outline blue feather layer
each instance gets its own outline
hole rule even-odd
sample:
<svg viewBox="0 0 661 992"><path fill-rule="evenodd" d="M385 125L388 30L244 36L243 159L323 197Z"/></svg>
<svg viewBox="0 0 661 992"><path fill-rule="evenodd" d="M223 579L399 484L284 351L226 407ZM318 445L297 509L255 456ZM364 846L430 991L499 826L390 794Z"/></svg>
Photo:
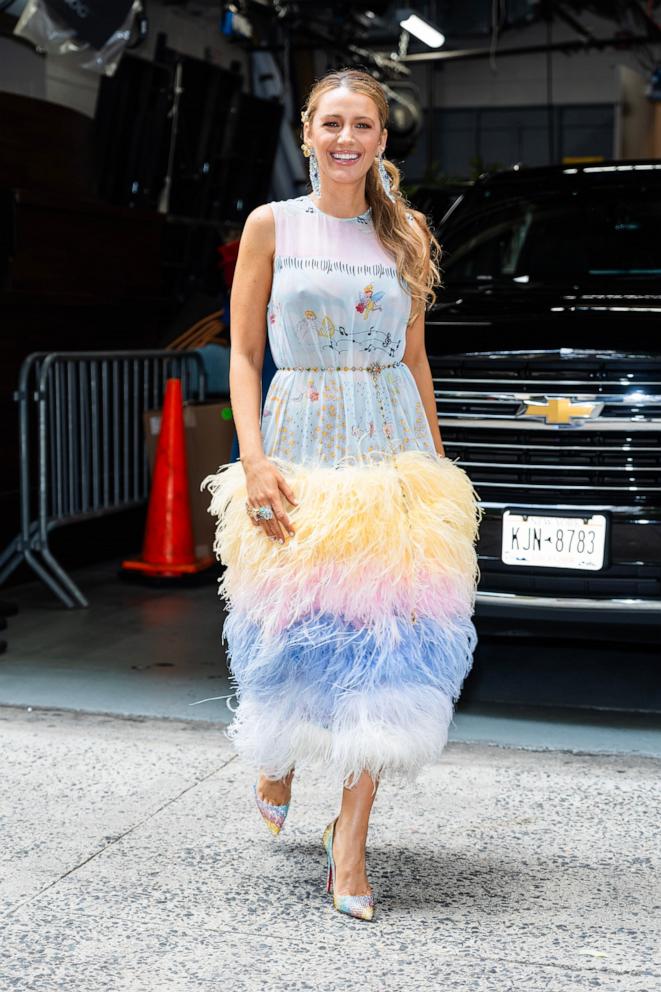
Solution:
<svg viewBox="0 0 661 992"><path fill-rule="evenodd" d="M347 694L360 693L363 699L369 699L369 692L426 687L440 690L449 700L457 701L462 685L471 667L477 638L471 619L459 617L450 624L419 616L414 623L409 618L391 617L385 638L381 627L377 632L368 626L355 627L344 619L328 613L320 613L294 622L273 638L262 637L261 628L244 613L233 611L227 615L223 630L232 676L239 688L238 699L244 693L267 706L286 697L295 709L298 701L307 710L307 718L312 718L322 726L328 726L338 705Z"/></svg>

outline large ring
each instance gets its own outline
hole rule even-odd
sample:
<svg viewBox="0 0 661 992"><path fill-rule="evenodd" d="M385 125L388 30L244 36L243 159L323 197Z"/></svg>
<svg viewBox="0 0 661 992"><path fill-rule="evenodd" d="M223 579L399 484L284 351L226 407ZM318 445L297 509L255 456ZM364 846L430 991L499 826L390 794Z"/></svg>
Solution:
<svg viewBox="0 0 661 992"><path fill-rule="evenodd" d="M260 520L269 520L274 518L273 510L271 506L265 505L255 508L246 502L246 505L248 512L253 519Z"/></svg>

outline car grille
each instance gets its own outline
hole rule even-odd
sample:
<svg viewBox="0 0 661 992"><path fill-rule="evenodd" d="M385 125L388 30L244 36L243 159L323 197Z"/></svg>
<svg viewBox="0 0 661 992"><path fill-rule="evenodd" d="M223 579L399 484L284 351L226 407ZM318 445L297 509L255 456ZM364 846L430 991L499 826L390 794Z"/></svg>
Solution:
<svg viewBox="0 0 661 992"><path fill-rule="evenodd" d="M542 574L533 568L524 568L516 572L493 557L481 557L480 568L483 581L481 588L487 588L491 592L505 592L523 595L553 595L598 598L655 598L661 596L661 569L653 566L648 567L627 565L612 566L603 574L596 573L570 574L565 572L554 574Z"/></svg>
<svg viewBox="0 0 661 992"><path fill-rule="evenodd" d="M659 358L606 353L563 351L456 355L430 359L440 426L446 454L466 468L484 505L526 505L640 507L661 505L661 362ZM599 416L566 428L516 415L529 403L556 398L603 405Z"/></svg>

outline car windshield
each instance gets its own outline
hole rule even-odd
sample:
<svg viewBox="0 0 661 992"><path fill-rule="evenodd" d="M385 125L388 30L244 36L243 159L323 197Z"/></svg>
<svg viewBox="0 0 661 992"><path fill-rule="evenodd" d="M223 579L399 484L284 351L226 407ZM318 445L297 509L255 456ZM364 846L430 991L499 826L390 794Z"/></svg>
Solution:
<svg viewBox="0 0 661 992"><path fill-rule="evenodd" d="M611 280L621 278L654 278L661 275L661 194L648 190L637 192L604 189L596 191L574 190L564 195L530 196L525 192L494 204L484 189L463 208L460 203L442 235L444 253L442 263L445 283L504 281L515 284L557 281L580 278Z"/></svg>

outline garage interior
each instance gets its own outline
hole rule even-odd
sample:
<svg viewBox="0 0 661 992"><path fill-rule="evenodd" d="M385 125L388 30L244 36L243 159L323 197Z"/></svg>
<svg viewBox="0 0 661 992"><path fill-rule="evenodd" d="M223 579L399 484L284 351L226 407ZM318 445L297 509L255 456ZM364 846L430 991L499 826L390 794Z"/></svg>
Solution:
<svg viewBox="0 0 661 992"><path fill-rule="evenodd" d="M660 987L658 799L661 719L661 0L421 0L412 5L372 0L0 0L0 742L3 778L0 794L0 989L27 992L412 992L649 992ZM474 621L479 641L441 755L412 782L384 775L371 816L365 862L377 899L374 923L338 914L323 826L349 791L301 760L328 729L304 708L347 687L316 664L337 658L293 639L304 678L277 695L264 692L266 757L293 738L273 716L277 705L303 702L304 725L285 830L277 837L258 799L259 780L229 738L236 697L228 662L214 526L202 480L240 458L229 386L232 283L244 224L260 205L310 195L309 160L301 153L301 109L314 81L338 67L364 68L382 84L390 105L386 156L401 169L407 204L424 215L443 246L443 283L423 325L434 401L444 453L466 471L482 504ZM375 662L389 662L372 724L346 725L344 742L403 758L398 740L436 738L449 692L441 688L425 725L424 681L394 639ZM431 569L413 590L424 623L411 628L406 590L405 632L426 676L425 609L443 616L427 654L455 666L448 644L463 621ZM253 600L287 623L300 571ZM388 566L400 558L384 556L357 590L390 592ZM267 334L262 374L262 409L276 366ZM366 221L355 204L328 212L333 221ZM364 606L342 583L343 612ZM410 667L401 686L389 676L403 656ZM250 663L264 658L245 635ZM439 542L433 525L418 549ZM389 639L399 615L381 627Z"/></svg>
<svg viewBox="0 0 661 992"><path fill-rule="evenodd" d="M391 88L391 154L403 168L407 193L439 222L447 207L479 176L504 170L661 158L661 25L657 3L480 2L423 4L417 12L445 33L445 45L435 50L402 29L389 4L219 4L193 2L153 2L136 13L127 46L93 67L90 46L82 41L68 55L40 50L30 32L39 30L23 2L4 4L0 18L0 189L4 204L1 244L3 462L2 509L4 651L0 667L0 704L227 722L231 687L220 641L221 613L215 592L218 562L189 585L130 581L121 561L140 552L150 480L108 512L84 506L49 534L51 553L83 593L84 606L44 582L20 551L7 559L21 521L21 460L18 391L21 366L32 353L187 351L198 327L210 400L228 408L228 266L245 217L259 203L305 192L304 162L296 147L297 108L308 84L328 67L364 64ZM626 644L587 638L567 623L562 639L513 622L504 628L478 616L479 648L453 726L454 740L659 753L658 644L638 633ZM220 454L207 470L238 455L230 424L225 421ZM36 468L32 463L28 503L36 500ZM29 459L36 458L31 424Z"/></svg>

